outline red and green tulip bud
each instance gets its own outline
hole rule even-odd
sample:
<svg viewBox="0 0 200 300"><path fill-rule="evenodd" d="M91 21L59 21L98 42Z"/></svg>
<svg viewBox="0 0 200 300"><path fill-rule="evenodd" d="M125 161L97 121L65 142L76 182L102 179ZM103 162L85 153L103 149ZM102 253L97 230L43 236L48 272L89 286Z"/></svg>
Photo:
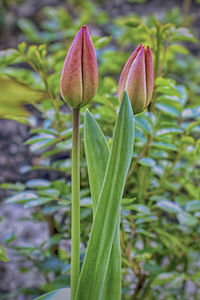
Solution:
<svg viewBox="0 0 200 300"><path fill-rule="evenodd" d="M119 80L118 89L118 97L120 102L121 102L124 90L126 90L131 102L134 114L138 114L148 107L152 97L154 84L154 70L153 65L152 54L149 45L145 48L142 44L137 47L128 60L125 65L123 69Z"/></svg>
<svg viewBox="0 0 200 300"><path fill-rule="evenodd" d="M61 78L61 95L64 100L70 107L74 109L78 109L84 106L89 103L91 99L95 96L98 84L98 72L96 55L95 51L90 35L88 31L87 26L84 25L77 33L73 41L66 57L62 71Z"/></svg>

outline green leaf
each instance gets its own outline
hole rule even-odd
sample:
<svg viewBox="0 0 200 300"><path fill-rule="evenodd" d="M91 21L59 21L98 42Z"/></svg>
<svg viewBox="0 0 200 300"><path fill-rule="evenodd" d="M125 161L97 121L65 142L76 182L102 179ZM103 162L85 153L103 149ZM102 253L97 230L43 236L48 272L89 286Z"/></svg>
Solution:
<svg viewBox="0 0 200 300"><path fill-rule="evenodd" d="M139 228L135 230L136 233L147 236L151 238L155 238L156 237L155 234L152 233L148 231L141 228Z"/></svg>
<svg viewBox="0 0 200 300"><path fill-rule="evenodd" d="M135 198L122 198L121 203L122 206L124 206L124 209L128 204L128 206L132 204L133 204L133 202L137 199Z"/></svg>
<svg viewBox="0 0 200 300"><path fill-rule="evenodd" d="M88 171L89 179L92 199L94 208L95 212L98 202L99 196L102 186L103 181L110 152L107 142L99 126L94 118L90 112L86 110L85 121L84 131L85 145L85 149Z"/></svg>
<svg viewBox="0 0 200 300"><path fill-rule="evenodd" d="M192 200L194 201L189 201L186 205L186 207L185 207L187 211L192 212L197 212L199 211L200 213L200 200Z"/></svg>
<svg viewBox="0 0 200 300"><path fill-rule="evenodd" d="M183 241L180 241L178 237L173 235L170 233L160 228L156 227L154 227L154 230L160 235L160 239L162 237L166 241L166 245L170 250L176 246L176 248L182 249L181 250L185 253L189 252L188 251L187 247L181 242Z"/></svg>
<svg viewBox="0 0 200 300"><path fill-rule="evenodd" d="M70 300L71 298L71 292L69 288L65 288L63 289L59 289L48 293L36 298L35 300Z"/></svg>
<svg viewBox="0 0 200 300"><path fill-rule="evenodd" d="M140 204L134 204L133 206L132 204L132 209L140 213L145 214L150 214L150 211L148 207L144 205Z"/></svg>
<svg viewBox="0 0 200 300"><path fill-rule="evenodd" d="M20 203L24 203L28 201L37 199L38 197L39 196L35 193L31 191L23 191L25 192L21 192L14 195L10 197L6 198L5 203L10 204Z"/></svg>
<svg viewBox="0 0 200 300"><path fill-rule="evenodd" d="M40 206L48 203L52 201L53 201L53 199L49 197L47 198L48 197L44 198L40 197L41 198L38 198L34 200L28 201L24 206L24 208L28 208Z"/></svg>
<svg viewBox="0 0 200 300"><path fill-rule="evenodd" d="M9 261L9 260L6 255L6 253L3 247L1 245L0 248L0 261L6 262Z"/></svg>
<svg viewBox="0 0 200 300"><path fill-rule="evenodd" d="M110 43L111 39L111 37L101 37L103 38L99 38L96 42L95 40L94 45L95 49L100 49L106 46Z"/></svg>
<svg viewBox="0 0 200 300"><path fill-rule="evenodd" d="M164 103L158 103L160 102L156 103L156 108L162 112L163 113L167 115L173 116L174 117L178 117L179 115L179 111L175 107L168 105Z"/></svg>
<svg viewBox="0 0 200 300"><path fill-rule="evenodd" d="M10 189L16 191L14 190L19 191L25 190L24 189L24 184L18 182L16 183L5 183L7 182L0 184L0 188L3 189Z"/></svg>
<svg viewBox="0 0 200 300"><path fill-rule="evenodd" d="M110 256L116 229L116 227L119 221L120 205L128 170L132 157L134 135L133 116L130 102L126 92L125 91L120 108L114 132L111 152L107 167L105 176L92 227L90 238L83 265L81 274L79 280L76 296L76 300L98 300L102 299L102 288L104 284Z"/></svg>
<svg viewBox="0 0 200 300"><path fill-rule="evenodd" d="M80 199L80 206L83 207L91 207L92 205L92 203L91 198L84 198Z"/></svg>
<svg viewBox="0 0 200 300"><path fill-rule="evenodd" d="M7 66L8 65L16 63L21 61L21 59L19 53L16 49L9 49L5 50L1 50L0 53L0 68L3 68Z"/></svg>
<svg viewBox="0 0 200 300"><path fill-rule="evenodd" d="M20 18L18 21L18 25L22 31L26 34L29 40L29 41L34 42L41 42L41 39L38 31L35 25L31 20L23 18Z"/></svg>
<svg viewBox="0 0 200 300"><path fill-rule="evenodd" d="M156 134L158 136L162 135L166 135L175 133L179 134L177 133L182 133L183 131L183 130L177 127L171 127L167 128L163 128L157 131Z"/></svg>
<svg viewBox="0 0 200 300"><path fill-rule="evenodd" d="M65 265L58 257L54 256L50 256L45 258L41 261L36 262L38 269L44 272L56 272L62 270ZM54 240L50 240L49 243L48 247L52 246L50 245L54 245L58 244L58 241L60 241L62 237L62 234L58 234L60 235L55 235L55 237L51 238Z"/></svg>
<svg viewBox="0 0 200 300"><path fill-rule="evenodd" d="M153 145L151 146L159 149L168 150L177 151L176 145L175 147L174 145L163 142L154 142L150 145Z"/></svg>
<svg viewBox="0 0 200 300"><path fill-rule="evenodd" d="M145 118L142 114L142 116L138 115L140 116L136 116L135 118L135 122L137 126L138 126L144 131L151 135L152 135L153 132L152 125L148 119L149 118Z"/></svg>
<svg viewBox="0 0 200 300"><path fill-rule="evenodd" d="M193 108L187 108L181 112L183 113L181 114L182 118L187 119L198 117L200 113L200 105L197 106Z"/></svg>
<svg viewBox="0 0 200 300"><path fill-rule="evenodd" d="M8 244L15 240L16 238L15 234L13 233L15 232L11 232L7 234L3 237L3 242L6 244Z"/></svg>
<svg viewBox="0 0 200 300"><path fill-rule="evenodd" d="M29 180L26 182L26 186L29 188L45 188L50 186L50 181L44 179L40 179L36 178L38 179L33 179Z"/></svg>
<svg viewBox="0 0 200 300"><path fill-rule="evenodd" d="M152 284L153 286L157 286L155 285L159 286L167 284L167 283L172 281L177 275L177 273L173 272L168 272L164 273L160 273L154 280Z"/></svg>
<svg viewBox="0 0 200 300"><path fill-rule="evenodd" d="M31 145L37 142L43 141L47 141L56 139L54 135L45 133L39 135L35 135L34 137L32 137L26 141L26 145Z"/></svg>
<svg viewBox="0 0 200 300"><path fill-rule="evenodd" d="M26 50L27 44L25 42L21 42L23 43L18 44L18 48L20 52L20 54L24 55L24 54Z"/></svg>
<svg viewBox="0 0 200 300"><path fill-rule="evenodd" d="M84 135L85 139L85 151L86 155L89 178L91 192L93 204L94 214L98 204L99 197L101 190L105 174L110 152L106 139L97 123L94 118L89 111L86 111L85 122L85 131ZM108 268L102 294L103 299L114 297L116 300L120 299L121 291L121 277L120 244L120 238L119 223L115 234Z"/></svg>
<svg viewBox="0 0 200 300"><path fill-rule="evenodd" d="M198 42L198 41L194 35L190 32L188 28L187 28L181 27L183 28L174 29L171 41L182 42Z"/></svg>
<svg viewBox="0 0 200 300"><path fill-rule="evenodd" d="M175 53L181 54L188 55L189 53L188 49L182 45L178 44L173 44L169 46L168 49L169 50Z"/></svg>
<svg viewBox="0 0 200 300"><path fill-rule="evenodd" d="M184 225L189 226L194 226L198 223L198 219L190 214L186 212L183 212L177 215L177 217L179 222Z"/></svg>
<svg viewBox="0 0 200 300"><path fill-rule="evenodd" d="M163 94L167 95L176 96L176 97L181 98L181 95L177 88L175 86L171 84L170 84L166 86L161 86L157 87L157 92Z"/></svg>
<svg viewBox="0 0 200 300"><path fill-rule="evenodd" d="M147 158L142 158L139 160L139 164L144 165L142 166L153 167L156 165L156 161L154 159L146 157Z"/></svg>
<svg viewBox="0 0 200 300"><path fill-rule="evenodd" d="M41 139L36 142L33 143L30 148L32 152L36 151L41 150L54 144L59 141L58 140L57 138L50 138L48 139L44 138L46 139Z"/></svg>
<svg viewBox="0 0 200 300"><path fill-rule="evenodd" d="M182 211L181 207L177 204L171 201L167 200L162 200L164 201L158 201L160 202L156 203L156 206L169 213L177 213L182 212Z"/></svg>
<svg viewBox="0 0 200 300"><path fill-rule="evenodd" d="M130 15L131 16L127 16L125 20L125 25L131 27L136 27L140 25L141 23L141 22L140 18L136 16ZM142 0L143 2L145 1L143 0Z"/></svg>
<svg viewBox="0 0 200 300"><path fill-rule="evenodd" d="M159 219L155 216L154 215L150 216L141 216L143 217L140 216L135 222L135 224L139 225L139 224L151 222L157 221Z"/></svg>
<svg viewBox="0 0 200 300"><path fill-rule="evenodd" d="M32 89L31 87L22 83L11 77L6 76L1 74L0 79L0 88L1 92L0 99L0 117L3 118L7 118L14 119L17 117L27 116L28 114L24 107L25 104L30 104L37 101L41 100L45 95L45 93Z"/></svg>

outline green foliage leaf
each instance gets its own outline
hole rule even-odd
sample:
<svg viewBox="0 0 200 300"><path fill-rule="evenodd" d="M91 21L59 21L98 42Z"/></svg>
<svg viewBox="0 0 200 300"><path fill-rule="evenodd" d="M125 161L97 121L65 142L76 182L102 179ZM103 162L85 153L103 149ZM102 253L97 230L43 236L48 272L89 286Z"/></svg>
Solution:
<svg viewBox="0 0 200 300"><path fill-rule="evenodd" d="M198 219L190 214L186 212L181 212L183 213L179 213L177 216L178 219L181 224L188 226L194 226L198 223Z"/></svg>
<svg viewBox="0 0 200 300"><path fill-rule="evenodd" d="M139 127L150 135L154 134L153 133L152 125L149 119L146 117L142 115L138 115L140 116L135 116L135 122L138 127L139 125Z"/></svg>
<svg viewBox="0 0 200 300"><path fill-rule="evenodd" d="M156 103L156 106L161 112L174 117L178 117L179 113L179 112L176 107L174 107L165 103L161 103L160 102Z"/></svg>
<svg viewBox="0 0 200 300"><path fill-rule="evenodd" d="M100 49L108 45L111 40L111 37L104 37L97 39L94 43L95 50L96 49Z"/></svg>
<svg viewBox="0 0 200 300"><path fill-rule="evenodd" d="M5 50L1 50L0 53L0 65L1 69L3 67L9 66L7 65L13 64L19 62L20 62L20 57L19 52L15 49L9 49Z"/></svg>
<svg viewBox="0 0 200 300"><path fill-rule="evenodd" d="M0 261L6 262L9 261L9 260L6 255L5 249L1 246L0 247Z"/></svg>
<svg viewBox="0 0 200 300"><path fill-rule="evenodd" d="M173 32L172 41L181 42L198 42L198 41L190 31L188 28L182 28L184 27L176 29Z"/></svg>
<svg viewBox="0 0 200 300"><path fill-rule="evenodd" d="M191 200L193 201L189 201L186 205L186 207L185 207L187 211L192 212L200 212L200 200Z"/></svg>
<svg viewBox="0 0 200 300"><path fill-rule="evenodd" d="M28 201L37 199L38 197L39 196L35 193L31 191L23 191L25 192L21 192L14 195L5 199L5 203L10 204L20 203L24 203Z"/></svg>
<svg viewBox="0 0 200 300"><path fill-rule="evenodd" d="M26 183L26 186L31 189L32 188L37 188L37 189L49 187L50 185L50 181L43 179L30 179L32 180L28 180Z"/></svg>
<svg viewBox="0 0 200 300"><path fill-rule="evenodd" d="M48 257L41 261L38 261L37 263L37 267L44 272L57 271L58 271L65 267L65 265L59 258L54 256L55 257ZM54 244L52 240L50 246L53 245L57 244L60 239L61 239L61 235L55 236L54 239Z"/></svg>
<svg viewBox="0 0 200 300"><path fill-rule="evenodd" d="M161 286L166 284L170 282L176 278L177 277L177 273L175 272L166 272L164 273L160 273L154 280L152 284L154 285L152 286Z"/></svg>
<svg viewBox="0 0 200 300"><path fill-rule="evenodd" d="M18 44L18 47L20 54L24 55L24 54L26 50L27 44L25 42L21 42L23 43Z"/></svg>
<svg viewBox="0 0 200 300"><path fill-rule="evenodd" d="M18 20L18 25L22 31L26 34L29 40L29 41L33 42L37 42L36 43L41 41L40 36L36 27L32 21L28 19L24 19L22 18Z"/></svg>
<svg viewBox="0 0 200 300"><path fill-rule="evenodd" d="M111 251L119 214L120 210L120 202L122 197L125 181L132 156L134 134L132 110L127 94L125 92L124 94L117 120L114 133L112 147L110 156L106 171L105 177L92 227L90 238L79 281L76 295L76 299L96 300L101 299L102 291Z"/></svg>
<svg viewBox="0 0 200 300"><path fill-rule="evenodd" d="M169 213L177 213L182 212L182 211L181 207L177 204L171 201L167 200L162 200L164 201L158 201L160 202L156 203L156 206Z"/></svg>
<svg viewBox="0 0 200 300"><path fill-rule="evenodd" d="M16 237L14 233L15 232L11 232L7 234L6 234L3 239L3 240L5 244L9 244L10 243L16 239Z"/></svg>
<svg viewBox="0 0 200 300"><path fill-rule="evenodd" d="M174 133L182 133L183 131L183 130L177 127L171 127L167 128L163 128L157 131L156 134L158 136L162 135L166 135Z"/></svg>
<svg viewBox="0 0 200 300"><path fill-rule="evenodd" d="M171 144L163 142L153 142L151 145L156 148L166 150L177 151L176 145L175 147L173 144Z"/></svg>
<svg viewBox="0 0 200 300"><path fill-rule="evenodd" d="M150 211L148 207L144 205L140 204L134 204L133 206L132 204L132 209L143 214L150 214Z"/></svg>
<svg viewBox="0 0 200 300"><path fill-rule="evenodd" d="M24 208L28 208L40 206L48 203L54 200L50 197L42 198L43 197L38 197L36 200L32 200L27 202L26 204L25 202Z"/></svg>
<svg viewBox="0 0 200 300"><path fill-rule="evenodd" d="M0 99L0 117L3 118L9 118L14 119L17 117L27 116L28 114L27 110L25 110L24 105L26 104L30 104L34 102L38 101L44 98L45 94L39 91L33 89L29 86L21 83L19 82L15 79L7 76L1 75L0 78L0 88L1 92Z"/></svg>
<svg viewBox="0 0 200 300"><path fill-rule="evenodd" d="M86 110L85 123L85 135L85 150L89 177L91 193L93 201L94 211L95 212L97 207L100 194L103 182L110 153L110 151L104 135L92 115ZM120 299L121 291L121 278L120 249L120 238L119 223L118 225L115 234L106 277L104 284L102 296L103 299L110 298Z"/></svg>
<svg viewBox="0 0 200 300"><path fill-rule="evenodd" d="M97 123L92 115L89 111L86 111L84 130L85 144L85 149L87 162L88 172L90 184L91 193L94 207L95 212L98 202L99 196L104 178L108 160L110 152L106 139Z"/></svg>
<svg viewBox="0 0 200 300"><path fill-rule="evenodd" d="M65 289L60 289L53 291L41 296L36 298L35 300L59 300L57 299L62 300L70 300L71 298L71 293L69 288L63 288Z"/></svg>
<svg viewBox="0 0 200 300"><path fill-rule="evenodd" d="M154 159L146 157L145 158L141 158L139 161L139 165L140 164L144 166L150 167L154 167L156 163Z"/></svg>

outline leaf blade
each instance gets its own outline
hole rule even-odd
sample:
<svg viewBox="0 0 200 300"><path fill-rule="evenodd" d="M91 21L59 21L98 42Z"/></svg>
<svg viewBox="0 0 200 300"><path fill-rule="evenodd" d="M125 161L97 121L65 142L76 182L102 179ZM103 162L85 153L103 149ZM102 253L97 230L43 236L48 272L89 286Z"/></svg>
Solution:
<svg viewBox="0 0 200 300"><path fill-rule="evenodd" d="M93 204L94 214L96 210L104 178L108 161L110 154L110 150L104 135L96 121L90 112L86 111L84 131L85 145L85 151L87 163L90 186ZM117 229L115 233L112 250L111 251L110 259L106 276L105 283L103 288L102 299L111 299L120 300L121 294L121 262L120 258L121 254L120 247L120 238L119 223L118 221Z"/></svg>
<svg viewBox="0 0 200 300"><path fill-rule="evenodd" d="M123 191L128 170L132 157L134 135L134 131L131 105L126 92L124 95L120 108L115 128L113 142L110 156L103 185L92 228L91 234L78 285L76 296L76 300L97 300L101 299L102 293L102 289L105 279L105 273L107 270L115 232L117 224L120 207L120 201L122 197Z"/></svg>

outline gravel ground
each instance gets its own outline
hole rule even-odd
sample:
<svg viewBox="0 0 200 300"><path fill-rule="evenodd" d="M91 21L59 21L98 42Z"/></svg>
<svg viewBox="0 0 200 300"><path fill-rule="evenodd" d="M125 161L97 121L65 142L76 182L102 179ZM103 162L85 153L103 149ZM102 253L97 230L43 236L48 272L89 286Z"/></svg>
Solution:
<svg viewBox="0 0 200 300"><path fill-rule="evenodd" d="M1 223L0 240L0 244L2 244L6 236L13 234L18 238L10 244L13 246L35 246L40 245L42 241L48 239L48 228L46 223L37 223L30 221L23 221L19 219L31 217L30 210L25 209L20 205L0 205L0 210L3 217L3 221ZM31 269L32 263L27 261L25 263L22 258L16 255L16 251L10 246L9 248L6 248L6 254L10 261L6 263L0 262L0 297L10 292L14 292L18 289L25 288L30 288L34 286L38 286L45 282L43 277L33 266ZM25 300L32 299L27 296L25 297L20 295L18 296L13 296L13 298L9 298L9 300ZM30 268L29 272L24 274L19 272L20 268Z"/></svg>

